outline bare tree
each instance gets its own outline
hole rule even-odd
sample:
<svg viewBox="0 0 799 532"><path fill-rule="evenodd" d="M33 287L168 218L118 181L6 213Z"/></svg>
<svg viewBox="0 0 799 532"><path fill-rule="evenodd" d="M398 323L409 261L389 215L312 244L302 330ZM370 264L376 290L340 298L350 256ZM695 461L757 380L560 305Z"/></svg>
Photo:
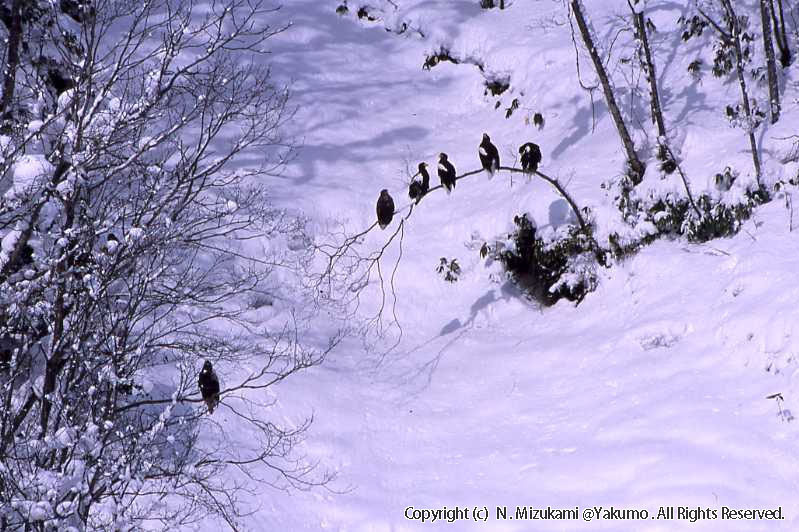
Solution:
<svg viewBox="0 0 799 532"><path fill-rule="evenodd" d="M753 38L741 27L747 20L738 16L730 0L717 0L722 10L722 23L717 22L696 3L697 10L708 23L716 31L721 43L717 57L717 63L721 63L714 69L721 75L727 71L727 63L731 63L730 67L734 68L738 79L741 96L740 110L743 115L742 125L748 136L756 178L759 184L762 175L760 158L755 135L755 131L760 123L760 117L756 115L751 104L745 76L745 64L750 57L748 50L748 43ZM728 107L728 116L737 118L740 112Z"/></svg>
<svg viewBox="0 0 799 532"><path fill-rule="evenodd" d="M769 95L769 106L772 125L779 120L780 112L780 98L774 49L772 38L772 21L774 18L770 1L764 0L760 0L760 9L763 41L766 60L766 65ZM776 28L774 28L776 36Z"/></svg>
<svg viewBox="0 0 799 532"><path fill-rule="evenodd" d="M600 81L608 108L617 130L627 158L627 162L632 173L633 184L638 184L644 175L645 167L636 153L635 147L617 103L613 87L584 14L584 9L581 0L570 0L569 4L571 12L576 22L584 44L592 60L595 71Z"/></svg>
<svg viewBox="0 0 799 532"><path fill-rule="evenodd" d="M736 71L739 83L744 114L748 122L746 128L748 134L756 178L759 184L762 173L759 152L754 133L758 122L754 117L750 102L745 78L744 63L744 56L742 44L742 34L741 21L737 15L733 6L730 0L720 0L726 14L726 18L728 32L726 37L731 43L735 54L736 64Z"/></svg>
<svg viewBox="0 0 799 532"><path fill-rule="evenodd" d="M171 531L214 514L236 529L239 493L267 483L280 488L303 488L326 483L331 477L295 456L292 450L308 425L282 428L258 415L269 404L256 398L264 389L323 360L340 336L318 350L303 346L303 317L289 315L284 325L266 330L247 316L248 308L275 287L272 274L278 268L291 272L309 258L302 252L277 258L252 248L275 237L307 240L301 221L271 206L259 178L281 171L292 146L280 133L290 114L287 89L274 83L263 61L268 40L287 26L267 26L278 10L259 0L235 0L203 4L202 10L183 0L102 1L79 24L82 54L62 53L75 75L74 86L41 105L31 96L39 91L36 69L19 69L14 101L26 111L3 142L0 215L0 529L122 529L160 526ZM226 428L205 414L196 376L203 360L211 360L230 376L223 380L220 409L243 423L250 445L240 445ZM240 155L257 153L262 163L253 167L239 165ZM233 467L242 479L221 473Z"/></svg>
<svg viewBox="0 0 799 532"><path fill-rule="evenodd" d="M639 5L639 0L628 1L628 5L631 11L637 37L640 42L640 49L641 62L644 69L649 86L650 98L650 108L652 119L657 129L657 140L659 148L658 156L662 163L661 168L668 173L678 170L682 180L690 203L695 212L702 216L695 202L687 179L681 167L670 146L663 113L658 86L656 69L653 56L649 42L647 26L644 16L644 7Z"/></svg>

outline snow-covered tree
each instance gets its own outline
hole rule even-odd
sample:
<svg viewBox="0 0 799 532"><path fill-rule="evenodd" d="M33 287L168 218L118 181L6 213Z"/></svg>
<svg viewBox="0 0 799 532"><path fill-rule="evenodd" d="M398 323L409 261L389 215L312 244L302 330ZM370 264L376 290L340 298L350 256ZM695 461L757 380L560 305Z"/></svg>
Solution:
<svg viewBox="0 0 799 532"><path fill-rule="evenodd" d="M291 148L280 132L290 116L287 89L275 84L263 62L267 40L286 27L266 25L278 11L257 0L236 0L198 4L181 0L105 1L90 5L61 1L87 15L69 18L75 38L48 41L72 82L53 94L19 77L9 105L21 111L0 139L0 529L128 529L157 526L170 530L213 513L233 524L237 516L236 493L255 480L283 487L302 487L328 481L292 455L292 447L308 424L286 429L255 416L252 395L321 360L326 353L301 346L296 321L267 333L247 319L245 302L265 290L275 269L291 270L291 255L276 258L251 251L268 240L306 242L302 222L271 206L258 179L280 170ZM252 446L237 448L221 425L206 414L196 381L204 359L235 370L240 379L223 379L221 405L244 423ZM31 54L20 54L19 72L34 67ZM244 166L238 162L244 154L257 155L261 163ZM259 465L276 476L256 478L251 467ZM232 466L242 475L222 477L219 471Z"/></svg>
<svg viewBox="0 0 799 532"><path fill-rule="evenodd" d="M94 17L94 8L90 0L64 0L57 2L42 0L0 0L0 21L5 31L5 42L0 113L5 121L12 121L17 114L26 112L36 99L43 98L52 106L59 94L73 86L75 71L70 67L77 63L84 52L80 32L81 23Z"/></svg>

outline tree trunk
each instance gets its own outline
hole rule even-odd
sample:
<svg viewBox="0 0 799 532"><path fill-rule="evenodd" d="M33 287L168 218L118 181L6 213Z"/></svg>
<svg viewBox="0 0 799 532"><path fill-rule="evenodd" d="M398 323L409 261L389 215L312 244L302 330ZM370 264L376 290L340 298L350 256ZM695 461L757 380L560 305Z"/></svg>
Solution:
<svg viewBox="0 0 799 532"><path fill-rule="evenodd" d="M650 88L650 107L653 121L656 125L658 136L658 144L663 155L674 163L681 177L690 203L695 212L701 217L701 213L695 203L686 177L669 146L666 128L659 96L655 66L648 40L643 12L636 12L632 3L628 2L633 15L634 25L641 41L644 54L645 69Z"/></svg>
<svg viewBox="0 0 799 532"><path fill-rule="evenodd" d="M785 26L782 0L778 0L779 21L777 18L774 4L774 0L769 0L769 4L772 23L774 30L775 39L780 52L780 62L783 68L787 68L791 64L792 60L789 43L787 37Z"/></svg>
<svg viewBox="0 0 799 532"><path fill-rule="evenodd" d="M730 0L720 0L721 3L727 14L730 24L731 38L736 57L736 69L741 91L742 103L748 124L747 129L756 177L758 184L760 183L761 173L761 165L756 141L754 133L754 123L745 80L741 42L740 28L738 22L737 16Z"/></svg>
<svg viewBox="0 0 799 532"><path fill-rule="evenodd" d="M776 63L774 49L772 39L772 27L771 23L773 16L769 2L766 0L760 0L760 8L762 25L763 41L765 51L769 94L769 104L771 120L772 125L779 120L780 112L780 99L776 67Z"/></svg>
<svg viewBox="0 0 799 532"><path fill-rule="evenodd" d="M653 122L656 123L659 140L666 137L666 130L659 98L655 68L648 40L643 13L641 12L636 13L631 3L630 5L633 15L634 24L642 44L644 55L646 73L650 88L650 105Z"/></svg>
<svg viewBox="0 0 799 532"><path fill-rule="evenodd" d="M22 26L22 6L23 0L14 0L11 9L11 22L7 32L9 32L7 53L4 76L2 98L0 101L0 116L4 122L9 119L11 115L10 107L11 108L15 87L15 77L19 62L19 48L21 40Z"/></svg>
<svg viewBox="0 0 799 532"><path fill-rule="evenodd" d="M639 184L646 169L636 153L634 144L629 133L616 101L614 93L602 61L597 51L582 11L581 0L570 0L570 5L584 43L589 53L601 84L607 105L614 122L627 157L628 163L633 175L633 185Z"/></svg>

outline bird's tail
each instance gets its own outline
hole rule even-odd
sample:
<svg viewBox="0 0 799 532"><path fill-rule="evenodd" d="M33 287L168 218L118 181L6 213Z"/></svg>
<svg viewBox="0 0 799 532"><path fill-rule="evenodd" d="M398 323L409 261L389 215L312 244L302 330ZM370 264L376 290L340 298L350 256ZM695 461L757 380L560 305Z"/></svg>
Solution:
<svg viewBox="0 0 799 532"><path fill-rule="evenodd" d="M219 398L218 394L216 394L212 396L205 399L205 402L208 408L209 415L212 415L215 409L219 402Z"/></svg>

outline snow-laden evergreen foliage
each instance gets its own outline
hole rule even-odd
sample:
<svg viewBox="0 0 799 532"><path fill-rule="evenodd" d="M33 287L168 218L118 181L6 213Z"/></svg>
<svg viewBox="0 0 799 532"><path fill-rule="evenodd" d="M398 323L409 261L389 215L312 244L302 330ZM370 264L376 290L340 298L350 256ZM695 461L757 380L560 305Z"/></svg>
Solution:
<svg viewBox="0 0 799 532"><path fill-rule="evenodd" d="M598 264L595 243L591 237L583 233L578 226L566 225L547 238L539 234L534 223L527 214L514 216L515 230L507 235L506 239L484 247L482 251L483 255L500 261L510 277L524 292L537 301L545 305L551 305L563 298L578 302L596 288L598 281L596 271Z"/></svg>

